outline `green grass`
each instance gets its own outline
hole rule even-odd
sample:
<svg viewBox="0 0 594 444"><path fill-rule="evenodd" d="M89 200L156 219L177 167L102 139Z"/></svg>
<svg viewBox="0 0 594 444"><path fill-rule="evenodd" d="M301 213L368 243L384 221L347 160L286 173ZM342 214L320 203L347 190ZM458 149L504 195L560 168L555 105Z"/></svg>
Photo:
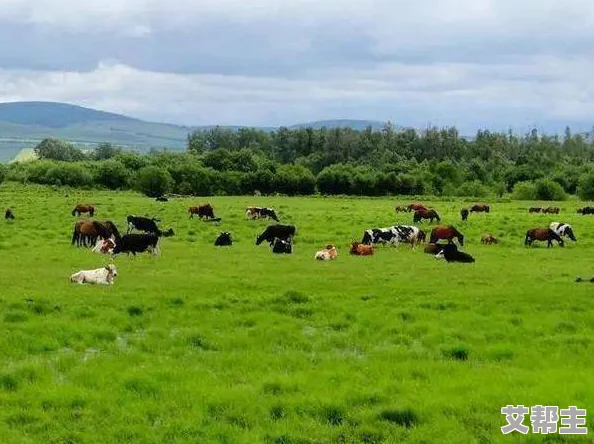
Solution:
<svg viewBox="0 0 594 444"><path fill-rule="evenodd" d="M467 223L459 222L460 201L432 201L445 223L454 223L466 236L466 250L476 258L475 264L449 264L408 246L378 248L374 257L353 257L348 254L348 242L360 239L365 228L411 222L412 215L392 212L397 199L245 197L211 197L162 203L130 193L85 191L7 184L0 186L0 209L12 207L17 220L3 223L0 232L0 361L0 442L5 443L429 443L588 442L588 437L500 434L505 421L499 409L506 404L594 407L593 365L594 283L574 283L575 276L593 277L594 217L575 214L579 202L560 202L561 215L527 214L531 202L491 203L492 213L471 215ZM67 278L75 271L102 266L108 258L69 245L74 218L69 213L77 202L96 204L96 219L112 219L123 231L126 214L158 216L163 228L174 227L175 237L162 239L162 256L116 257L119 277L113 287L71 285ZM297 224L294 255L273 255L265 244L256 247L253 242L268 222L246 220L244 212L247 205L274 206L283 222ZM572 223L579 241L564 248L523 247L525 230L556 220ZM208 201L223 220L219 226L187 218L188 205ZM314 261L313 254L330 242L338 245L338 260L328 263ZM217 233L230 230L235 242L229 249L212 246ZM488 231L501 239L498 245L480 246L480 235ZM591 411L587 426L594 428Z"/></svg>

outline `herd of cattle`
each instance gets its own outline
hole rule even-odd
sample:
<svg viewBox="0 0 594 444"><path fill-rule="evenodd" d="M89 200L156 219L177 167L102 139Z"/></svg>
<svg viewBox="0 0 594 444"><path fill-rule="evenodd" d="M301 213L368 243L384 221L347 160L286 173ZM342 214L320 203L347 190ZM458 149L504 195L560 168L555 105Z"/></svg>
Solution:
<svg viewBox="0 0 594 444"><path fill-rule="evenodd" d="M173 229L162 230L157 224L158 219L132 215L126 217L127 227L126 234L122 235L113 222L82 219L75 223L71 241L72 245L91 247L93 252L112 255L111 263L105 267L93 270L82 270L72 275L70 281L78 283L112 284L118 272L112 258L121 253L134 254L146 252L158 254L160 237L175 236ZM412 248L427 241L427 233L415 225L395 225L387 228L373 228L365 230L361 242L351 242L350 254L362 256L374 255L374 246L381 244L397 246L401 243L409 243ZM460 247L464 246L464 235L452 225L439 224L430 231L429 240L423 251L450 262L475 262L474 258L469 254L459 250L454 240L456 240ZM293 239L296 234L296 226L277 223L269 226L257 237L255 244L268 243L274 254L291 254L293 250ZM524 244L529 247L535 240L547 242L549 248L554 240L564 247L564 237L577 241L571 225L554 221L547 227L530 228L526 233ZM395 206L395 212L413 212L413 223L420 223L424 220L441 222L441 218L435 210L418 203L412 203L406 206ZM188 211L191 219L196 215L202 220L208 222L220 222L221 218L215 216L213 207L208 203L190 207ZM274 209L263 207L247 207L245 216L250 219L268 218L280 222ZM316 260L329 261L337 258L338 252L335 245L330 244L313 255ZM469 208L460 209L461 220L466 221L471 213L490 213L490 206L486 204L476 204ZM95 207L88 204L79 204L72 211L73 216L87 214L92 218L95 213ZM230 246L234 243L230 232L226 231L220 233L214 242L214 246ZM554 207L546 208L528 208L530 213L544 213L559 214L559 208ZM499 242L493 235L486 233L481 236L480 244L493 244ZM584 207L577 210L579 215L594 214L594 207ZM12 221L15 217L11 209L5 211L5 219ZM165 197L158 197L158 201L165 202L169 200ZM133 229L141 233L132 233ZM446 243L440 243L443 239Z"/></svg>

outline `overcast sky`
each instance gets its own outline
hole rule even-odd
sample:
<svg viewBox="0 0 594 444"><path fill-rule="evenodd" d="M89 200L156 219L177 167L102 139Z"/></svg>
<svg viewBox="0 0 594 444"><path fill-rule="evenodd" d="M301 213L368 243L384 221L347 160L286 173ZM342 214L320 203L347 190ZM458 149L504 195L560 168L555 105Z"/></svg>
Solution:
<svg viewBox="0 0 594 444"><path fill-rule="evenodd" d="M594 124L594 7L592 0L422 0L150 0L0 0L0 101L42 100L66 102L116 112L149 120L191 125L222 124L272 126L339 118L390 120L395 124L414 127L456 125L465 133L481 128L536 127L552 131L566 123L588 129Z"/></svg>

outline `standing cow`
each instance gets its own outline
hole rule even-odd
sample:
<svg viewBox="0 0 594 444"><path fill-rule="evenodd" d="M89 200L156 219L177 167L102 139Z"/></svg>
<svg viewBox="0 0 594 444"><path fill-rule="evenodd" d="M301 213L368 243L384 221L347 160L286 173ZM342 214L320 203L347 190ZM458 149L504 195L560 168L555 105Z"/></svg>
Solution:
<svg viewBox="0 0 594 444"><path fill-rule="evenodd" d="M189 207L188 211L191 219L196 214L201 219L215 219L214 210L212 206L208 203L204 204L200 204L199 206L195 206Z"/></svg>

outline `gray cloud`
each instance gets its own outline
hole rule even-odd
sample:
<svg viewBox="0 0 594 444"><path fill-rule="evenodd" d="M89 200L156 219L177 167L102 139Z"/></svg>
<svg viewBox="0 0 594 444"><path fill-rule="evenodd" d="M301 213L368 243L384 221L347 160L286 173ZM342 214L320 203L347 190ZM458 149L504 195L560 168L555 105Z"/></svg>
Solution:
<svg viewBox="0 0 594 444"><path fill-rule="evenodd" d="M7 43L0 48L0 100L60 100L126 113L142 118L186 124L233 124L278 125L325 118L389 119L403 125L457 125L468 133L479 127L506 128L510 125L527 126L541 123L551 130L567 122L590 128L589 117L594 109L594 81L588 76L592 68L591 49L594 45L594 5L580 0L562 4L552 0L491 1L435 0L412 4L403 0L299 1L179 0L173 3L160 0L99 1L47 0L42 5L32 0L6 0L0 13L0 39Z"/></svg>

